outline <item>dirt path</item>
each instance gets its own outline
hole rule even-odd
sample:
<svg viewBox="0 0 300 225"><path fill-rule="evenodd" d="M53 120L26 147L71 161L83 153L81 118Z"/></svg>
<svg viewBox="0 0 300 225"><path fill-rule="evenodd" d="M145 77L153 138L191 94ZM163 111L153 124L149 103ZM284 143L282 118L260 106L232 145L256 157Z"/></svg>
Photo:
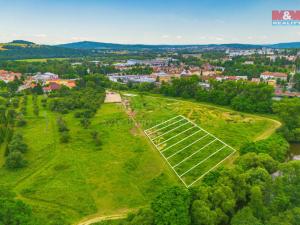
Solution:
<svg viewBox="0 0 300 225"><path fill-rule="evenodd" d="M112 220L123 219L127 217L128 211L127 213L123 213L111 215L105 216L96 216L93 218L85 219L75 225L88 225L103 221L110 220Z"/></svg>
<svg viewBox="0 0 300 225"><path fill-rule="evenodd" d="M254 141L257 141L265 139L272 135L280 126L281 128L282 123L276 120L270 119L268 119L274 122L274 124L269 128L254 139Z"/></svg>
<svg viewBox="0 0 300 225"><path fill-rule="evenodd" d="M121 103L122 101L120 94L116 92L106 91L105 103Z"/></svg>

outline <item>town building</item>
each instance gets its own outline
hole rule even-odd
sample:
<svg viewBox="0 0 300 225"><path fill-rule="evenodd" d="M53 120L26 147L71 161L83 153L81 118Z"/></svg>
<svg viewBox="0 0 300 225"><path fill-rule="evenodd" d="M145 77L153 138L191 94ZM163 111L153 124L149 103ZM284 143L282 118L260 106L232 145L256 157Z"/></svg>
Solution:
<svg viewBox="0 0 300 225"><path fill-rule="evenodd" d="M69 88L73 88L76 87L76 80L74 79L58 79L54 80L50 80L46 81L45 85L46 84L47 85L53 83L60 85L63 85Z"/></svg>
<svg viewBox="0 0 300 225"><path fill-rule="evenodd" d="M21 73L17 73L9 71L4 70L0 70L0 80L4 81L6 83L14 81L14 80L22 78L21 77Z"/></svg>
<svg viewBox="0 0 300 225"><path fill-rule="evenodd" d="M120 75L110 74L112 75L108 75L109 80L115 82L119 82L126 83L130 82L139 83L147 82L148 83L152 83L156 82L156 79L152 77L150 76L152 75Z"/></svg>
<svg viewBox="0 0 300 225"><path fill-rule="evenodd" d="M32 80L36 82L46 83L46 82L50 80L54 80L59 79L59 76L53 73L47 72L45 73L37 73L36 75L32 76Z"/></svg>
<svg viewBox="0 0 300 225"><path fill-rule="evenodd" d="M286 81L288 76L286 73L274 72L269 72L267 71L263 73L260 76L260 78L264 80L273 79L277 80L277 79Z"/></svg>

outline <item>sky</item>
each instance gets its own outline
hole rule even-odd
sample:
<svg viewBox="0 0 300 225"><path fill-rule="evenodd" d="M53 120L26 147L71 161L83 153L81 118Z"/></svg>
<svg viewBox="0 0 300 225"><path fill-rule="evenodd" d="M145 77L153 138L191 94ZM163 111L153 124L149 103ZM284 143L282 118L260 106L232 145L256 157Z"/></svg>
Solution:
<svg viewBox="0 0 300 225"><path fill-rule="evenodd" d="M18 39L26 40L41 44L56 44L81 41L85 40L112 43L137 44L199 44L222 43L248 43L257 44L300 41L300 26L272 26L271 17L272 10L300 10L300 0L179 0L0 0L1 11L0 16L0 42L7 42Z"/></svg>

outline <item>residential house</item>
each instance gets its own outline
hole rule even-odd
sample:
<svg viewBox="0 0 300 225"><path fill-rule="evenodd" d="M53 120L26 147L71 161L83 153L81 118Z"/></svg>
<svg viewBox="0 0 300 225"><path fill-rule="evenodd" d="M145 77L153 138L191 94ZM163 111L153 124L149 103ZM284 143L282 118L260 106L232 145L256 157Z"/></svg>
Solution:
<svg viewBox="0 0 300 225"><path fill-rule="evenodd" d="M21 73L17 73L9 71L4 70L0 70L0 80L4 81L6 83L14 81L16 79L20 79L21 77Z"/></svg>
<svg viewBox="0 0 300 225"><path fill-rule="evenodd" d="M47 86L43 87L43 91L46 93L48 93L55 90L59 90L61 87L61 85L57 83L53 82L50 82Z"/></svg>
<svg viewBox="0 0 300 225"><path fill-rule="evenodd" d="M252 78L251 81L252 82L256 83L260 83L260 78Z"/></svg>
<svg viewBox="0 0 300 225"><path fill-rule="evenodd" d="M46 85L48 85L52 83L55 83L61 86L62 85L66 86L70 88L72 88L76 87L76 80L74 79L71 80L70 78L70 80L66 79L57 79L55 80L50 80L46 81Z"/></svg>
<svg viewBox="0 0 300 225"><path fill-rule="evenodd" d="M33 75L32 80L36 82L40 82L44 84L48 81L50 80L54 80L59 79L59 76L53 73L47 72L45 73L37 73L34 77Z"/></svg>
<svg viewBox="0 0 300 225"><path fill-rule="evenodd" d="M266 81L267 80L272 79L276 79L277 81L277 79L286 81L288 76L286 73L274 72L269 72L267 71L263 73L260 76L260 78Z"/></svg>

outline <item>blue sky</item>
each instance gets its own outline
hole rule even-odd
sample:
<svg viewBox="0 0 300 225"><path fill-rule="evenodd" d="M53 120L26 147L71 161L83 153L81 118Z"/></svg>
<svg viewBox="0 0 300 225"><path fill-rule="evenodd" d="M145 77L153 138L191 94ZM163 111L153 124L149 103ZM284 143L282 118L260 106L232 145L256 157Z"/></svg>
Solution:
<svg viewBox="0 0 300 225"><path fill-rule="evenodd" d="M0 42L10 41L14 39L23 39L33 41L38 43L53 44L86 40L94 41L120 43L169 44L194 44L217 43L267 43L300 41L300 26L288 27L271 26L271 11L275 9L287 9L300 10L300 0L187 0L183 1L175 0L59 0L0 0L1 11L0 16Z"/></svg>

